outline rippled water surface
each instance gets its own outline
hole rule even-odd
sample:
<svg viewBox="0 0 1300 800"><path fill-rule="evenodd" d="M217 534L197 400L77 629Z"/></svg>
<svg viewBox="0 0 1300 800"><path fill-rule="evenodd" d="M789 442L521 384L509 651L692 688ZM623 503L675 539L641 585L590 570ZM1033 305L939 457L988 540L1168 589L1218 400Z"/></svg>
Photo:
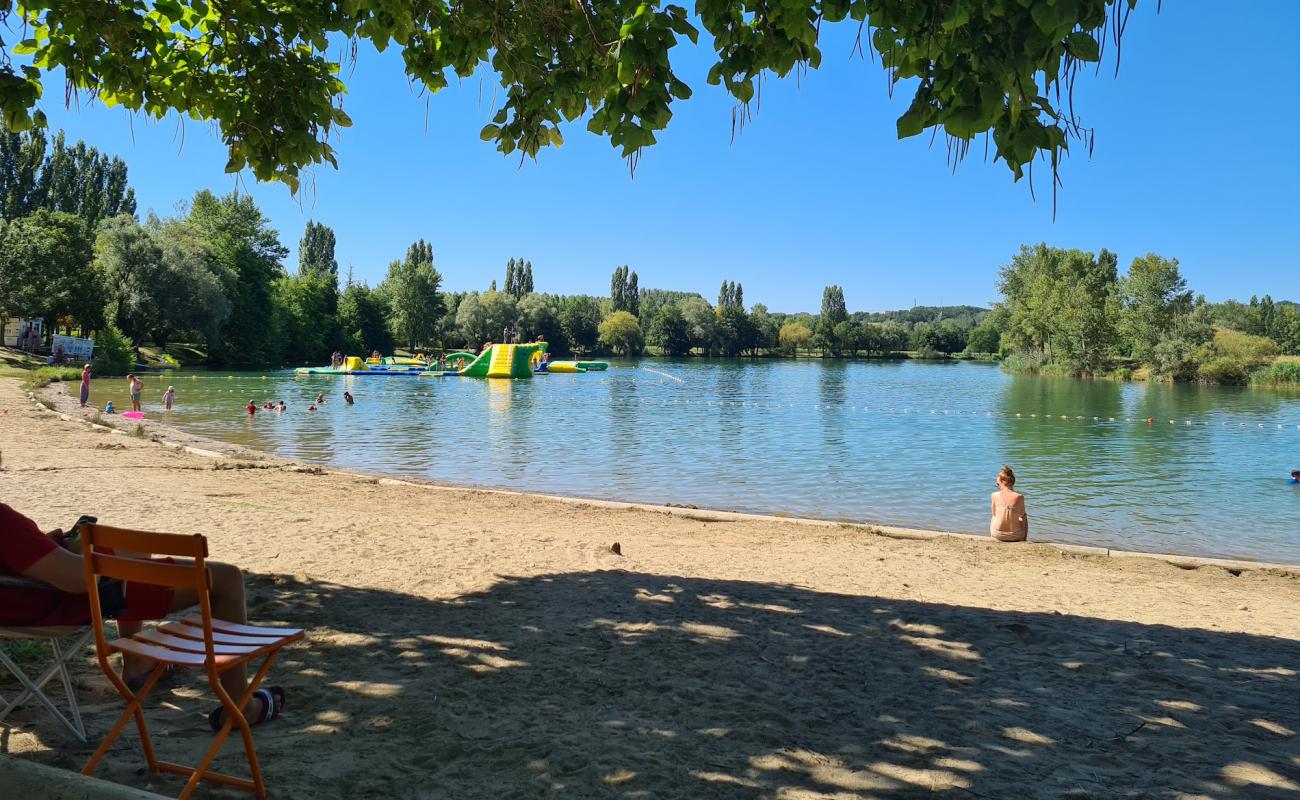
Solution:
<svg viewBox="0 0 1300 800"><path fill-rule="evenodd" d="M1300 396L1242 389L1007 376L994 366L964 363L732 362L645 360L615 363L609 372L508 381L449 378L408 378L182 373L146 377L145 412L160 419L162 390L170 383L178 390L173 422L196 433L332 465L460 483L603 498L875 522L947 530L986 532L994 475L1003 463L1012 465L1027 496L1032 538L1131 549L1300 563L1300 487L1287 484L1287 472L1300 466ZM126 401L125 380L96 381L94 401ZM247 400L286 400L289 413L243 414ZM305 410L318 391L330 397L318 413ZM350 408L340 398L345 387L357 398Z"/></svg>

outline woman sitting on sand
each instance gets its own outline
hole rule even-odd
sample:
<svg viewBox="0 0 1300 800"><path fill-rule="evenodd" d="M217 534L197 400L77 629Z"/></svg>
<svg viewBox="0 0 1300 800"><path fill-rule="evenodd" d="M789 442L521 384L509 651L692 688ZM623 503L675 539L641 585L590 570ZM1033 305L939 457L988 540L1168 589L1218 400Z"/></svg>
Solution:
<svg viewBox="0 0 1300 800"><path fill-rule="evenodd" d="M991 511L990 534L994 539L1004 542L1016 542L1027 540L1028 524L1024 495L1014 491L1015 475L1011 467L1003 466L997 477L998 491L991 494Z"/></svg>

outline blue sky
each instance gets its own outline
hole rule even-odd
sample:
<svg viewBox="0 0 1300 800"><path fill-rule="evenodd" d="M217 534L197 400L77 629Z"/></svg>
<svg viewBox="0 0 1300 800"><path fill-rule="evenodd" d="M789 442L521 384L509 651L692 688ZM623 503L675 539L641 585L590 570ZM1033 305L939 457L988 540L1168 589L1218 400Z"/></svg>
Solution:
<svg viewBox="0 0 1300 800"><path fill-rule="evenodd" d="M931 148L928 135L899 142L893 124L911 97L905 89L890 100L880 64L849 57L855 27L841 24L823 28L823 65L799 78L767 79L760 109L733 143L731 136L732 101L703 80L710 51L694 51L684 40L674 61L696 96L675 106L675 119L632 176L617 152L578 121L565 129L566 144L525 163L501 155L476 135L493 114L494 81L475 77L427 99L407 82L397 53L362 49L345 105L355 124L339 138L340 169L315 169L296 199L282 185L243 181L294 252L309 217L336 229L340 267L373 284L417 237L430 240L447 289L481 289L503 277L506 259L522 255L533 262L538 291L606 293L611 269L625 262L639 273L641 286L698 291L713 301L724 278L744 283L746 301L783 311L818 310L823 285L839 283L853 311L992 301L996 272L1024 242L1117 251L1123 266L1148 250L1179 259L1192 288L1215 300L1265 293L1300 300L1300 7L1294 0L1259 0L1233 10L1240 35L1225 36L1222 4L1199 0L1163 4L1144 0L1129 22L1118 79L1111 62L1077 82L1076 109L1097 132L1094 155L1078 151L1064 165L1055 221L1045 169L1037 172L1038 200L1000 164L982 161L982 141L953 175L941 140ZM166 214L201 187L227 192L237 185L223 170L227 157L213 126L185 121L183 145L175 117L158 123L94 105L65 110L60 85L50 84L44 105L53 126L127 159L142 209Z"/></svg>

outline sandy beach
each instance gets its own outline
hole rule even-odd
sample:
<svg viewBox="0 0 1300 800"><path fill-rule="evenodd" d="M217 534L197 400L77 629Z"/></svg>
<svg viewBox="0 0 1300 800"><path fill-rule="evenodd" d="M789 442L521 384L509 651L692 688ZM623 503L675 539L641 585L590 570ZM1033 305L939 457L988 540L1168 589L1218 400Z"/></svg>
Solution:
<svg viewBox="0 0 1300 800"><path fill-rule="evenodd" d="M14 379L0 379L0 499L51 529L88 512L114 525L206 534L213 556L246 569L252 622L303 627L309 634L271 673L290 698L284 717L256 732L272 796L288 798L901 798L1278 798L1300 796L1300 570L1178 566L1157 559L1105 557L1040 544L1004 545L968 538L896 539L865 528L560 501L507 492L418 486L373 476L342 474L233 449L209 455L60 418L30 402ZM78 674L92 744L80 746L34 706L18 713L18 729L0 730L0 751L76 770L121 708L87 653ZM213 705L200 680L174 682L151 711L164 759L192 760L210 738L203 715ZM133 734L117 743L99 777L175 795L181 782L145 775ZM221 761L239 770L239 746L230 744ZM200 797L245 797L241 792L205 788ZM146 432L180 443L181 436L153 427Z"/></svg>

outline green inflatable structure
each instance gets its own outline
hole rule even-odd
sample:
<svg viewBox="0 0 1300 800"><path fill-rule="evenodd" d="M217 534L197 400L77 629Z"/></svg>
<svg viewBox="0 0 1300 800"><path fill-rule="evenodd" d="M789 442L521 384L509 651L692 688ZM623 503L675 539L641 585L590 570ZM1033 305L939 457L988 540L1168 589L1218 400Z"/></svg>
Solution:
<svg viewBox="0 0 1300 800"><path fill-rule="evenodd" d="M456 374L467 377L502 378L531 378L533 374L533 358L535 353L545 352L547 344L543 342L524 344L493 344Z"/></svg>

